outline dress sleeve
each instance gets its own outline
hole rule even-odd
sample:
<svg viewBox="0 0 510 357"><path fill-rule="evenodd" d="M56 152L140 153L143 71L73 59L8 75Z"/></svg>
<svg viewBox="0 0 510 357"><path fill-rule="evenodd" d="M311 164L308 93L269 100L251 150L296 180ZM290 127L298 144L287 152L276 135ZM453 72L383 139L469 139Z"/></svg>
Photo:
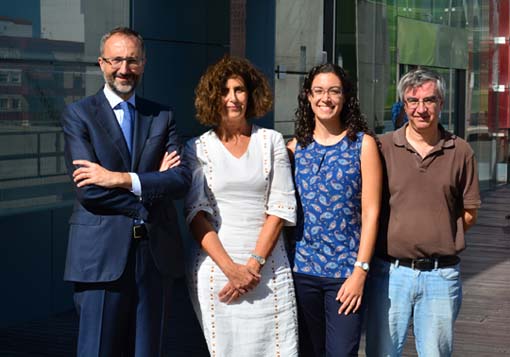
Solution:
<svg viewBox="0 0 510 357"><path fill-rule="evenodd" d="M201 154L200 143L200 138L195 138L188 141L184 150L184 158L189 163L192 174L192 180L191 187L186 196L184 202L184 207L186 223L189 225L198 212L203 211L213 216L214 209L207 195L207 184L204 172L204 168L206 162Z"/></svg>
<svg viewBox="0 0 510 357"><path fill-rule="evenodd" d="M267 199L266 214L280 217L284 220L286 226L294 226L296 223L296 203L295 192L290 163L286 147L282 135L274 131L274 135L270 135L270 140L272 140L271 161L272 165L269 177L269 185L267 195Z"/></svg>

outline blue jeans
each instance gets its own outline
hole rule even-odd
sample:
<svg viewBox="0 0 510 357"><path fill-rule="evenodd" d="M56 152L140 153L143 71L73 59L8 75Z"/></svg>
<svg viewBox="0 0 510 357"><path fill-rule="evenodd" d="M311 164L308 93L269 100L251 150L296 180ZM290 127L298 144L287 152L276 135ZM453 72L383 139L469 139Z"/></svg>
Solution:
<svg viewBox="0 0 510 357"><path fill-rule="evenodd" d="M367 319L366 352L367 356L401 356L411 318L413 325L417 352L420 357L452 356L454 323L459 313L462 297L462 286L460 276L459 265L427 271L421 271L401 266L374 258L372 263L367 285L367 298L368 306Z"/></svg>
<svg viewBox="0 0 510 357"><path fill-rule="evenodd" d="M365 304L355 313L345 314L337 314L341 304L336 300L336 296L345 279L340 279L320 277L304 274L294 273L294 280L298 305L299 318L298 322L299 328L300 357L335 357L358 356L358 351L361 334L362 316L362 311Z"/></svg>

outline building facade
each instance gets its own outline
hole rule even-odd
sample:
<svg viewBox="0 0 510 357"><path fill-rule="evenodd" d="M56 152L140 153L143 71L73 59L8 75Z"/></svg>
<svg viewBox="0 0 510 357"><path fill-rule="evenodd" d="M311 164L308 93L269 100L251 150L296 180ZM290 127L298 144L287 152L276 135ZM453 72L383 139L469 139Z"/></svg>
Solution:
<svg viewBox="0 0 510 357"><path fill-rule="evenodd" d="M347 0L296 1L282 0L276 3L275 110L275 127L287 135L293 135L293 112L297 104L296 94L304 74L313 66L328 61L340 64L357 80L361 108L371 126L378 134L392 130L391 106L398 100L396 86L400 77L410 69L422 66L434 69L444 77L447 85L446 98L441 115L441 122L444 127L467 140L475 151L478 160L480 180L483 188L510 180L509 152L510 113L509 74L510 60L509 37L509 0Z"/></svg>

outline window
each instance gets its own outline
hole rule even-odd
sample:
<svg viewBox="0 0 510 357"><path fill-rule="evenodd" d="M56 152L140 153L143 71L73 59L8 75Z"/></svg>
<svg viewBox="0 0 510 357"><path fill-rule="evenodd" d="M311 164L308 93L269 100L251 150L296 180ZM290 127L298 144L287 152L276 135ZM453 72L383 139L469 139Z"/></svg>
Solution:
<svg viewBox="0 0 510 357"><path fill-rule="evenodd" d="M1 13L0 33L8 45L0 45L0 184L13 189L12 194L0 196L0 217L12 213L12 207L20 210L62 205L65 201L73 198L72 189L63 164L62 135L60 116L68 98L75 100L85 97L89 93L95 93L104 80L96 65L100 38L103 33L117 26L129 24L130 7L131 1L123 0L100 2L95 1L69 0L63 2L46 1L20 1L27 8L17 14L12 5L0 6L5 11ZM114 3L116 11L112 12L110 3ZM33 148L44 148L43 154Z"/></svg>
<svg viewBox="0 0 510 357"><path fill-rule="evenodd" d="M0 98L0 110L3 111L7 111L9 108L9 99L7 98Z"/></svg>
<svg viewBox="0 0 510 357"><path fill-rule="evenodd" d="M13 111L19 111L21 108L21 103L20 99L16 98L11 98L11 103L10 107L12 110Z"/></svg>
<svg viewBox="0 0 510 357"><path fill-rule="evenodd" d="M5 69L0 71L0 84L9 85L19 85L21 82L21 70L16 69L10 70Z"/></svg>
<svg viewBox="0 0 510 357"><path fill-rule="evenodd" d="M18 72L11 72L10 81L12 83L17 83L15 84L21 83L21 72L17 71Z"/></svg>

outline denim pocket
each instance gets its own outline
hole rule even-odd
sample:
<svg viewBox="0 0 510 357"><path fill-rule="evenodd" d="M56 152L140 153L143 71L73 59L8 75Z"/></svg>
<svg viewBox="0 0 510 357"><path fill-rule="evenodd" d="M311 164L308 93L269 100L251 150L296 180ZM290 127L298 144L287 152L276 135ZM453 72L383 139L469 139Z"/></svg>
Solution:
<svg viewBox="0 0 510 357"><path fill-rule="evenodd" d="M444 279L449 280L458 280L460 277L460 265L458 264L456 265L451 267L447 267L438 269L438 272L440 276Z"/></svg>

